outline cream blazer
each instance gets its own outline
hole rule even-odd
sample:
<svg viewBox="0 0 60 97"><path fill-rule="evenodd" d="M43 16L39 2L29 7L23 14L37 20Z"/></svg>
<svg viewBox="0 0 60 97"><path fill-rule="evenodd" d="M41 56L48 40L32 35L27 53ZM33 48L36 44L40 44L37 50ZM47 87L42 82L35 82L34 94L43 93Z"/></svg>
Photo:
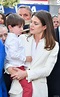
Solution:
<svg viewBox="0 0 60 97"><path fill-rule="evenodd" d="M55 47L51 50L49 51L48 51L44 49L45 41L45 39L43 39L44 41L42 43L44 44L41 48L40 52L37 54L36 53L36 58L33 62L33 59L31 63L26 63L27 66L28 64L28 68L26 69L28 76L26 79L28 80L28 82L32 81L33 92L33 96L31 97L48 97L48 90L46 77L49 76L57 60L58 50L59 52L59 46L57 42L56 43ZM24 46L26 55L27 56L31 55L32 51L32 47L33 43L32 45L34 39L33 36L32 36L27 39L27 35L25 34L22 35L21 34L19 38L23 39L22 40L22 42Z"/></svg>

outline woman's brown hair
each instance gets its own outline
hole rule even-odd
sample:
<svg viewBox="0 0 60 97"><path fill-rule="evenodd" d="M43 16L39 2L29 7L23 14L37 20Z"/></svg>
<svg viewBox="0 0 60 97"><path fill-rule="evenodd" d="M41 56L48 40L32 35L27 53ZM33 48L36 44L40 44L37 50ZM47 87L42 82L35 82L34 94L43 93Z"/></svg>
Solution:
<svg viewBox="0 0 60 97"><path fill-rule="evenodd" d="M45 26L47 27L46 30L44 31L45 43L45 47L44 48L48 50L52 50L54 48L55 44L55 34L53 24L52 17L50 13L46 11L41 10L37 12L33 15L35 16L40 20L43 26L47 25Z"/></svg>
<svg viewBox="0 0 60 97"><path fill-rule="evenodd" d="M3 21L4 19L4 23L2 24L6 25L6 17L4 13L0 13L0 16L1 14Z"/></svg>

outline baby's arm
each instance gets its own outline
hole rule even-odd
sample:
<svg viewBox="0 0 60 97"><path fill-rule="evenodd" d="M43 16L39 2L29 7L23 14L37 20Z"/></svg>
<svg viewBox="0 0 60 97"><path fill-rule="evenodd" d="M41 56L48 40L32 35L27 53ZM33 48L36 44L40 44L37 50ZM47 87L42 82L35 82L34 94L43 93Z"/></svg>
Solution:
<svg viewBox="0 0 60 97"><path fill-rule="evenodd" d="M26 62L32 62L32 57L30 56L26 56Z"/></svg>

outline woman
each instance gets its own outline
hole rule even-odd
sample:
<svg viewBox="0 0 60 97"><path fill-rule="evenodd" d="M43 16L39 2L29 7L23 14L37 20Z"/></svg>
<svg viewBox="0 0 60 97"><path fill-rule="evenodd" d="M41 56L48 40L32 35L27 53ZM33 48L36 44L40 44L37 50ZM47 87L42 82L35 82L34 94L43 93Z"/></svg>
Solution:
<svg viewBox="0 0 60 97"><path fill-rule="evenodd" d="M5 85L3 77L3 71L4 65L5 53L4 46L1 40L0 41L0 97L7 97L7 94Z"/></svg>
<svg viewBox="0 0 60 97"><path fill-rule="evenodd" d="M25 48L26 57L27 55L31 55L32 57L32 62L30 63L25 63L29 65L28 66L26 70L24 71L20 70L17 68L12 68L18 72L13 75L10 76L14 78L12 79L18 78L16 79L21 80L25 78L26 78L27 81L32 83L33 92L32 97L48 97L48 94L47 81L46 77L49 76L57 60L58 50L59 52L59 47L58 43L54 40L54 35L53 37L54 31L54 26L53 28L52 18L49 12L43 11L44 10L40 11L39 11L34 14L31 19L30 28L30 34L32 35L27 36L29 35L21 35L20 37L22 40L23 44ZM26 93L26 92L27 91L23 92Z"/></svg>
<svg viewBox="0 0 60 97"><path fill-rule="evenodd" d="M2 24L6 25L6 16L2 13L0 13L0 24Z"/></svg>

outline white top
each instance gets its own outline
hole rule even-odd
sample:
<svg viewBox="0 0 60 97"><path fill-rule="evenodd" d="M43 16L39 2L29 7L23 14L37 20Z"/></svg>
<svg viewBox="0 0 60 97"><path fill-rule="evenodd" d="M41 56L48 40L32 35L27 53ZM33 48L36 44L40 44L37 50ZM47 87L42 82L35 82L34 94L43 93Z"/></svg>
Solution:
<svg viewBox="0 0 60 97"><path fill-rule="evenodd" d="M30 62L30 66L28 70L27 68L28 78L27 77L28 81L34 80L40 77L41 78L43 78L49 76L57 60L57 58L59 47L58 42L56 42L56 44L54 48L52 50L48 51L45 49L44 50L45 44L45 38L41 39L38 44L36 48L36 43L34 38L33 37L31 51L32 55L32 59L33 59L31 63ZM54 60L54 61L53 62L53 60ZM36 73L36 74L35 75L35 73ZM37 75L37 76L36 77L36 75Z"/></svg>
<svg viewBox="0 0 60 97"><path fill-rule="evenodd" d="M51 72L57 60L58 53L59 49L59 45L57 41L55 47L51 50L47 51L49 50L44 49L45 45L45 38L41 39L38 44L36 48L36 43L33 36L29 37L27 42L27 38L26 35L20 35L20 37L18 38L22 39L22 42L24 46L26 55L28 56L30 52L31 56L32 54L32 63L31 61L30 66L29 64L27 70L28 76L28 80L31 80L29 81L42 77L43 78L44 77L48 77L46 76L50 75ZM28 49L27 47L28 45ZM27 52L28 50L29 52Z"/></svg>
<svg viewBox="0 0 60 97"><path fill-rule="evenodd" d="M26 59L24 48L22 44L21 38L20 40L19 37L13 33L10 32L10 34L9 32L6 40L5 43L6 57L6 61L5 68L7 68L11 66L14 67L19 67L23 65L24 66L26 65L24 64Z"/></svg>
<svg viewBox="0 0 60 97"><path fill-rule="evenodd" d="M56 44L54 48L52 50L48 51L45 49L44 50L45 44L45 39L44 38L40 40L36 48L36 44L33 36L29 37L27 41L27 35L25 34L23 34L18 38L22 39L22 42L25 49L25 52L27 56L31 55L33 59L32 58L32 62L30 62L30 64L26 62L27 67L28 66L26 70L28 75L28 77L26 79L29 81L27 82L32 82L33 92L33 93L32 97L48 97L48 94L47 81L46 77L49 76L54 67L57 60L58 50L59 52L59 45L57 41Z"/></svg>
<svg viewBox="0 0 60 97"><path fill-rule="evenodd" d="M40 55L42 50L44 47L44 38L40 40L36 48L36 44L35 39L33 39L32 46L32 57L33 61L36 60L36 56Z"/></svg>

